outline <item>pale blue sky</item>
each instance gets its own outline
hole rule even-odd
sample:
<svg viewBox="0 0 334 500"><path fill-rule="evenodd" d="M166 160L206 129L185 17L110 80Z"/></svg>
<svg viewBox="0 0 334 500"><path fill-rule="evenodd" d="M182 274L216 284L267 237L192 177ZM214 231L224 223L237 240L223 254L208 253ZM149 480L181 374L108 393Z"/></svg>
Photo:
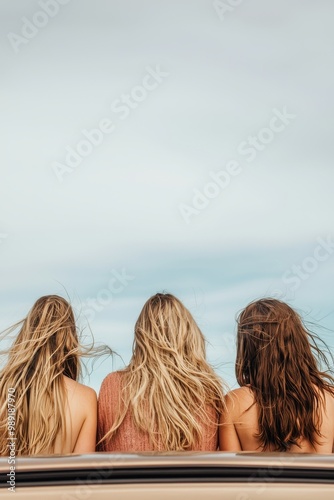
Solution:
<svg viewBox="0 0 334 500"><path fill-rule="evenodd" d="M41 294L68 293L77 308L91 317L91 326L96 339L107 343L129 361L135 320L148 296L163 289L177 295L190 309L210 342L208 353L228 381L234 385L234 315L252 299L279 292L292 304L331 330L320 333L332 345L334 324L333 281L334 276L333 183L334 179L332 143L334 69L332 60L334 3L329 0L280 0L246 0L220 18L210 0L70 0L62 5L29 0L2 0L0 22L2 68L1 91L1 129L4 141L2 162L0 228L0 329L22 318ZM96 388L112 366L107 361L92 375L90 383ZM134 278L124 285L114 275L122 271ZM92 312L87 300L97 301ZM104 133L90 133L101 125Z"/></svg>

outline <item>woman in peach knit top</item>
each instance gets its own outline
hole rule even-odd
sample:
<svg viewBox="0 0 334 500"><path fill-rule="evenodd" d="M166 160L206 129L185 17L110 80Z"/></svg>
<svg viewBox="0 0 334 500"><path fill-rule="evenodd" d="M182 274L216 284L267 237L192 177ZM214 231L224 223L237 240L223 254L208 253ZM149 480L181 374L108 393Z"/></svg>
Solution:
<svg viewBox="0 0 334 500"><path fill-rule="evenodd" d="M102 383L98 400L98 441L97 450L102 451L124 451L129 452L195 450L209 451L216 450L218 446L218 426L219 416L224 408L224 398L222 382L207 362L205 355L205 338L190 313L178 299L170 294L156 294L146 302L135 325L135 335L132 358L129 365L123 370L109 374Z"/></svg>

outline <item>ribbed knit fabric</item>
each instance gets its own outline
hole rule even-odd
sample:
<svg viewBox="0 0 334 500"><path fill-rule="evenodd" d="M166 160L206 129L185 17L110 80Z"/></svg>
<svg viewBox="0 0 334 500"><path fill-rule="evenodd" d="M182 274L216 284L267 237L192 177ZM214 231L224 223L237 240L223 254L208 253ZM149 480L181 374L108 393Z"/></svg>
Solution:
<svg viewBox="0 0 334 500"><path fill-rule="evenodd" d="M136 426L131 416L131 412L128 411L121 425L111 439L103 441L97 448L97 451L139 452L144 451L153 451L152 445L149 439L149 435L139 430ZM98 399L98 441L109 431L113 423L120 400L120 392L122 388L122 372L115 372L110 374L103 380ZM202 425L203 430L201 442L198 443L191 449L195 451L213 451L217 450L218 444L218 418L213 408L208 408L208 418Z"/></svg>

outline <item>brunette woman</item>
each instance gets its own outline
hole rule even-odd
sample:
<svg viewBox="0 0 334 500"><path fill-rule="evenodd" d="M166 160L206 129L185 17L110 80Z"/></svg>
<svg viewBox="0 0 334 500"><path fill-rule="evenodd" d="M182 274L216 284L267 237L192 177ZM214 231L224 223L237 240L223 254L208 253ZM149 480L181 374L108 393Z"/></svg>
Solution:
<svg viewBox="0 0 334 500"><path fill-rule="evenodd" d="M301 317L287 304L275 299L263 299L251 303L242 311L238 319L236 373L237 381L241 387L229 393L226 398L227 412L222 414L220 430L220 449L230 451L278 451L331 453L334 449L334 381L328 361L317 345L317 337L309 332L303 323ZM321 363L327 367L327 372L320 368Z"/></svg>

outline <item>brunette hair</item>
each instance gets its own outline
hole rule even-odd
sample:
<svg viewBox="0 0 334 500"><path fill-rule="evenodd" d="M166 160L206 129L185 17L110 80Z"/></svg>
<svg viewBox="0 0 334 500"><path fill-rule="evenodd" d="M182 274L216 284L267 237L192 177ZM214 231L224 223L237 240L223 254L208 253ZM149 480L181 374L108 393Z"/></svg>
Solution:
<svg viewBox="0 0 334 500"><path fill-rule="evenodd" d="M249 385L253 392L258 411L259 432L257 436L264 450L269 449L280 451L288 451L292 445L297 445L301 438L305 438L314 446L321 437L320 428L326 391L334 395L333 378L328 360L316 344L320 339L307 329L298 313L287 304L276 299L267 298L251 302L240 314L238 320L237 343L236 377L240 386ZM320 363L325 364L329 371L321 371Z"/></svg>

